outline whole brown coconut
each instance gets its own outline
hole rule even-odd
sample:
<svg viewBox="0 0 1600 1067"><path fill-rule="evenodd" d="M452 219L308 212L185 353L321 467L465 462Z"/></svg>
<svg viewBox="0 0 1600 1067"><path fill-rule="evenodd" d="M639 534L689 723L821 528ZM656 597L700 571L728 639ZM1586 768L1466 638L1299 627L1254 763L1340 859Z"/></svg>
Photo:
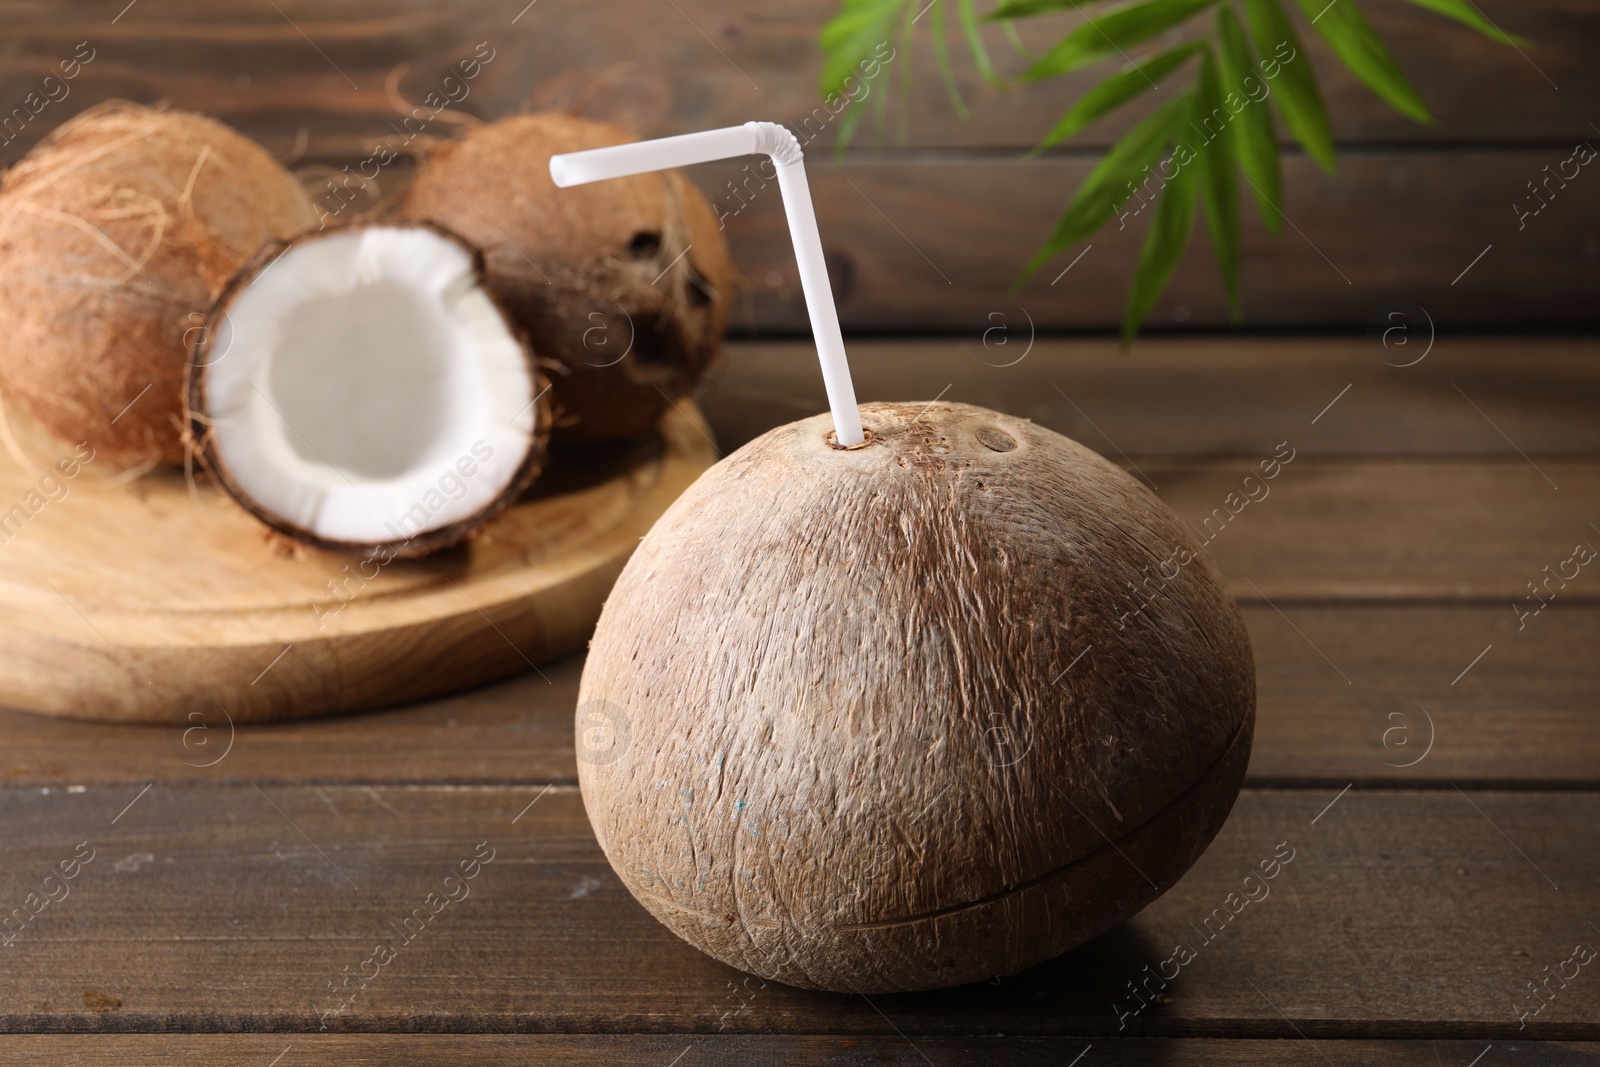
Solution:
<svg viewBox="0 0 1600 1067"><path fill-rule="evenodd" d="M87 441L114 464L183 459L181 408L187 354L204 325L204 313L233 272L265 241L311 227L317 220L298 183L259 146L212 118L114 100L86 111L48 135L0 182L0 390L63 440Z"/></svg>
<svg viewBox="0 0 1600 1067"><path fill-rule="evenodd" d="M639 901L681 937L728 964L797 986L866 993L937 988L1013 973L1066 951L1129 917L1173 884L1205 848L1231 808L1247 763L1254 716L1254 670L1245 628L1217 572L1178 517L1126 474L1071 440L1022 420L964 404L864 405L865 444L836 449L826 416L782 426L745 446L696 481L643 540L606 603L583 675L577 719L582 792L594 830L613 867Z"/></svg>
<svg viewBox="0 0 1600 1067"><path fill-rule="evenodd" d="M734 274L726 243L711 205L686 179L674 172L649 173L577 188L557 189L548 173L550 156L637 140L614 126L554 112L500 118L443 146L426 160L399 209L404 216L434 221L460 234L486 251L491 288L529 333L537 356L558 362L551 389L558 413L556 441L607 441L649 433L670 401L688 391L718 358Z"/></svg>

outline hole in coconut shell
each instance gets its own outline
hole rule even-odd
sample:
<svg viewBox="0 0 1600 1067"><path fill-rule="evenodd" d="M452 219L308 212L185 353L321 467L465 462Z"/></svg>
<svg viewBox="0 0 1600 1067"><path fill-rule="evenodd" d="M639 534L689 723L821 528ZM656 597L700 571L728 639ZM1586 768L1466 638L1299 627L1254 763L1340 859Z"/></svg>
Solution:
<svg viewBox="0 0 1600 1067"><path fill-rule="evenodd" d="M836 430L830 429L824 434L824 441L830 448L840 451L849 451L861 449L873 443L877 439L874 431L869 427L863 427L863 440L853 445L839 445Z"/></svg>
<svg viewBox="0 0 1600 1067"><path fill-rule="evenodd" d="M629 252L634 258L643 259L652 258L659 254L661 246L661 236L658 232L648 231L640 231L635 234L628 245Z"/></svg>
<svg viewBox="0 0 1600 1067"><path fill-rule="evenodd" d="M977 431L975 435L980 443L989 449L996 452L1009 452L1015 450L1017 446L1016 440L1008 434L995 428L985 427Z"/></svg>
<svg viewBox="0 0 1600 1067"><path fill-rule="evenodd" d="M670 317L651 314L633 315L635 345L632 351L633 358L641 364L668 368L676 373L692 364L692 355L688 350L680 324Z"/></svg>

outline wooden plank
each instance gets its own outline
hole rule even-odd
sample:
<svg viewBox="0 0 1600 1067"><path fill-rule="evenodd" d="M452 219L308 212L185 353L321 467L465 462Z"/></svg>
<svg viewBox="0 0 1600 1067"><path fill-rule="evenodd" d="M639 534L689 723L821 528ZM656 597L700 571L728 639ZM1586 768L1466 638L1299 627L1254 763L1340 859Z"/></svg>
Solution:
<svg viewBox="0 0 1600 1067"><path fill-rule="evenodd" d="M1243 607L1258 668L1258 718L1249 774L1250 784L1362 786L1460 783L1501 787L1596 787L1600 781L1600 674L1587 665L1600 634L1600 607L1554 605L1521 633L1506 605L1316 605L1289 609L1291 623L1263 602ZM262 784L575 783L572 721L583 658L573 655L504 683L375 715L230 729L223 715L203 716L181 727L156 728L61 721L18 712L0 712L0 784L45 787L256 782ZM1488 644L1495 646L1455 685L1458 674Z"/></svg>
<svg viewBox="0 0 1600 1067"><path fill-rule="evenodd" d="M1110 339L1060 339L1041 336L1016 309L999 312L981 329L951 340L854 339L849 343L852 377L862 400L928 400L937 396L1024 416L1112 456L1259 457L1289 438L1307 456L1495 456L1600 453L1600 348L1591 338L1439 336L1419 312L1398 307L1370 336L1324 337L1145 338L1126 354ZM734 344L703 392L702 406L727 452L774 426L828 409L813 348L807 341L741 341Z"/></svg>
<svg viewBox="0 0 1600 1067"><path fill-rule="evenodd" d="M346 2L335 12L306 0L253 0L220 10L199 0L164 3L115 18L125 3L115 0L63 5L36 0L7 5L8 54L0 86L0 101L13 108L86 39L94 52L63 100L48 105L5 150L8 160L46 128L91 101L114 95L216 112L282 153L305 128L313 155L364 157L398 113L383 91L385 78L403 63L403 95L412 102L444 89L453 64L485 42L494 58L468 86L461 110L490 117L530 105L570 105L583 99L589 113L623 121L652 136L734 123L756 116L800 124L819 104L817 31L838 8L837 0L806 0L776 8L752 2L602 5L546 0L533 9L481 0L436 7L422 0ZM1333 60L1317 35L1302 28L1307 55L1321 75L1336 138L1344 142L1449 141L1561 142L1588 136L1586 103L1600 93L1600 74L1589 60L1600 46L1600 32L1583 0L1489 5L1492 19L1538 42L1525 56L1397 0L1379 0L1363 7L1435 112L1435 126L1416 125L1387 108ZM972 119L961 120L939 84L926 18L916 47L886 67L896 82L908 60L915 80L906 120L912 145L928 147L1021 148L1035 143L1071 101L1115 69L1107 63L1069 77L1001 92L981 82L964 56L953 18L947 27ZM1018 23L1027 47L1038 53L1078 20L1070 15ZM994 57L1001 70L1014 76L1028 65L991 27ZM1097 124L1083 141L1099 147L1121 132L1132 117ZM880 73L868 91L901 91Z"/></svg>
<svg viewBox="0 0 1600 1067"><path fill-rule="evenodd" d="M1091 1043L1073 1038L920 1036L914 1041L891 1035L635 1035L485 1034L473 1035L261 1034L201 1035L159 1034L9 1036L7 1046L28 1061L76 1066L114 1061L129 1067L170 1064L177 1057L219 1066L260 1067L282 1053L284 1067L310 1062L335 1062L352 1067L389 1067L397 1062L417 1067L454 1067L466 1063L495 1067L592 1067L597 1064L649 1067L747 1067L751 1064L793 1063L895 1067L975 1063L1022 1067L1065 1067ZM1315 1053L1302 1039L1100 1039L1092 1042L1096 1058L1083 1063L1113 1063L1135 1067L1265 1067L1315 1061ZM1380 1067L1437 1067L1440 1063L1464 1066L1486 1048L1483 1041L1317 1041L1317 1048L1337 1064L1360 1063ZM1600 1044L1517 1042L1495 1044L1504 1060L1485 1060L1487 1067L1506 1062L1577 1067L1600 1053Z"/></svg>
<svg viewBox="0 0 1600 1067"><path fill-rule="evenodd" d="M86 853L67 892L14 933L0 982L0 1028L11 1031L199 1030L360 1031L712 1032L907 1035L1218 1036L1597 1040L1600 1036L1600 984L1586 971L1551 990L1536 1016L1525 986L1600 937L1585 913L1600 887L1600 851L1593 846L1600 794L1432 791L1245 791L1219 838L1178 886L1129 923L1066 957L993 985L867 1000L789 989L732 972L678 940L634 903L599 855L574 788L273 788L237 787L1 791L6 907L18 906L61 862ZM1282 842L1294 850L1260 899L1204 931L1203 923ZM399 925L463 861L489 852L463 897L406 934ZM1182 944L1193 952L1149 1007L1133 1014L1129 988ZM381 940L394 958L342 993L344 975L358 973Z"/></svg>
<svg viewBox="0 0 1600 1067"><path fill-rule="evenodd" d="M1533 610L1554 594L1570 602L1600 595L1600 585L1574 557L1575 545L1600 547L1592 503L1600 496L1600 462L1545 457L1536 464L1520 458L1500 462L1426 461L1349 462L1308 459L1284 466L1271 484L1260 482L1258 462L1139 463L1134 471L1156 485L1158 494L1194 528L1221 568L1237 599L1276 602L1329 598L1393 600L1412 598L1485 599L1501 603L1506 619L1515 620L1514 602ZM1541 585L1539 599L1531 599L1529 582ZM1246 489L1262 497L1257 503L1245 503ZM1570 583L1555 575L1564 564Z"/></svg>
<svg viewBox="0 0 1600 1067"><path fill-rule="evenodd" d="M151 781L172 785L253 781L263 785L285 784L446 782L464 785L512 782L575 784L573 718L583 657L576 653L506 681L437 700L374 714L232 728L224 714L200 715L183 727L150 727L57 720L17 711L0 711L0 783L55 788L112 782L140 787Z"/></svg>
<svg viewBox="0 0 1600 1067"><path fill-rule="evenodd" d="M1331 181L1305 157L1285 158L1283 209L1293 224L1270 236L1251 211L1242 229L1243 324L1251 327L1363 329L1404 304L1421 305L1442 329L1523 324L1545 329L1593 326L1599 313L1600 263L1592 237L1600 226L1600 199L1569 188L1521 226L1512 205L1523 185L1566 156L1546 150L1423 152L1395 150L1349 156ZM847 330L980 336L999 313L1015 324L1030 318L1038 330L1104 328L1119 324L1149 211L1106 227L1047 266L1013 296L1010 288L1095 160L1088 158L1003 159L930 157L815 166L810 179L842 322ZM774 188L751 184L744 194L727 190L738 168L712 164L694 175L725 215L734 258L748 281L733 307L733 329L807 332L786 226ZM1227 327L1229 316L1207 238L1198 232L1148 321L1151 329Z"/></svg>
<svg viewBox="0 0 1600 1067"><path fill-rule="evenodd" d="M1600 640L1600 608L1553 606L1519 632L1514 614L1506 605L1449 607L1430 605L1288 607L1283 616L1264 603L1244 607L1257 665L1258 723L1247 782L1255 784L1364 784L1552 787L1600 787L1600 678L1592 652Z"/></svg>

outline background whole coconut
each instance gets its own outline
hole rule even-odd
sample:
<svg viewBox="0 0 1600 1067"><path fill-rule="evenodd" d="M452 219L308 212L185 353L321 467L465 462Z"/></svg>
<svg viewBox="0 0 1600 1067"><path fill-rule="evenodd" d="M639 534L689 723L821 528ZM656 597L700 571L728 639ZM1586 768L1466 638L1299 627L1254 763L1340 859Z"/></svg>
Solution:
<svg viewBox="0 0 1600 1067"><path fill-rule="evenodd" d="M826 415L781 427L746 445L700 478L644 538L606 603L583 675L577 716L582 794L600 845L633 895L676 933L726 963L797 986L865 993L936 988L1010 974L1068 950L1126 919L1176 882L1209 842L1231 809L1247 764L1256 702L1252 656L1242 620L1218 573L1179 518L1127 474L1078 444L1029 422L965 404L863 405L866 442L838 449Z"/></svg>
<svg viewBox="0 0 1600 1067"><path fill-rule="evenodd" d="M269 238L286 236L314 225L316 218L298 183L258 145L207 116L112 101L86 111L47 136L0 182L0 390L51 432L64 439L88 442L111 463L174 462L183 458L182 393L188 351L203 327L205 311L234 271Z"/></svg>
<svg viewBox="0 0 1600 1067"><path fill-rule="evenodd" d="M636 140L615 126L554 112L507 117L476 128L435 151L423 165L399 209L404 216L440 223L486 250L490 287L529 333L537 356L557 362L551 390L557 408L556 441L599 441L637 437L650 431L670 400L690 390L719 355L734 271L715 213L702 194L678 173L650 173L578 189L557 189L548 173L549 156Z"/></svg>

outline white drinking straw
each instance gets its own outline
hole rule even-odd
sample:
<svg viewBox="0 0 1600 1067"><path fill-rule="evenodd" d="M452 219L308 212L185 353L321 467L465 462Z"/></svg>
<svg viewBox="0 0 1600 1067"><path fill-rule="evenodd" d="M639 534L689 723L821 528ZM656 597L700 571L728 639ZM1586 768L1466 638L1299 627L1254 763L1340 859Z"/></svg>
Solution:
<svg viewBox="0 0 1600 1067"><path fill-rule="evenodd" d="M553 156L549 165L554 184L563 187L751 154L768 154L774 163L838 441L842 445L855 445L864 437L806 176L801 147L791 132L777 123L749 122L745 125Z"/></svg>

